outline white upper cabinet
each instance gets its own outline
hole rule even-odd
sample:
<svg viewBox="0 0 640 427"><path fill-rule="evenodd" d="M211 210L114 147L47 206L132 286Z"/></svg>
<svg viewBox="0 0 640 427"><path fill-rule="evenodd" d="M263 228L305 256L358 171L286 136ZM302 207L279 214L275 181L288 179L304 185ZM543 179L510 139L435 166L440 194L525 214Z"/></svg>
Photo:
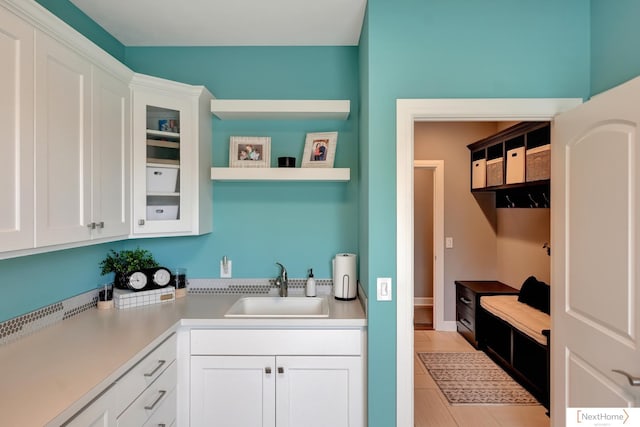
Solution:
<svg viewBox="0 0 640 427"><path fill-rule="evenodd" d="M29 25L4 9L0 9L0 55L3 59L0 63L0 128L3 136L0 141L0 207L0 252L32 248L34 244L34 215L33 196L34 192L33 169L33 125L34 115L33 92L33 28Z"/></svg>
<svg viewBox="0 0 640 427"><path fill-rule="evenodd" d="M80 55L38 30L36 34L36 165L36 246L43 246L81 241L90 239L91 189L91 63Z"/></svg>
<svg viewBox="0 0 640 427"><path fill-rule="evenodd" d="M193 86L142 75L135 75L131 84L133 96L133 203L132 234L136 237L144 237L198 235L212 232L212 187L210 178L212 134L212 124L210 108L211 95L203 86Z"/></svg>
<svg viewBox="0 0 640 427"><path fill-rule="evenodd" d="M127 236L130 231L130 176L131 124L130 91L128 83L94 66L93 81L92 147L92 211L90 227L93 231L92 236L101 238Z"/></svg>
<svg viewBox="0 0 640 427"><path fill-rule="evenodd" d="M94 65L84 57L43 33L36 32L35 86L36 90L36 228L36 247L128 236L130 224L129 196L130 124L130 95L128 83Z"/></svg>
<svg viewBox="0 0 640 427"><path fill-rule="evenodd" d="M4 130L0 143L0 259L133 237L196 235L212 232L211 146L212 140L211 95L203 86L193 86L140 75L134 76L133 72L35 2L6 3L0 0L0 53L4 59L0 63L0 127ZM174 185L165 187L172 178Z"/></svg>

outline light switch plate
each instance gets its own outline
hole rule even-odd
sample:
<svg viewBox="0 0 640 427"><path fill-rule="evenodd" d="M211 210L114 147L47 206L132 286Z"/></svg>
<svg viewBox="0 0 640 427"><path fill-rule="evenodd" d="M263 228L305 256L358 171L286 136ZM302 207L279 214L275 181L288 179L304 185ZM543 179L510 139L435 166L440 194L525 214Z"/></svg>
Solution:
<svg viewBox="0 0 640 427"><path fill-rule="evenodd" d="M445 248L449 249L453 248L453 237L446 237L445 240Z"/></svg>
<svg viewBox="0 0 640 427"><path fill-rule="evenodd" d="M392 278L377 278L377 301L392 301Z"/></svg>

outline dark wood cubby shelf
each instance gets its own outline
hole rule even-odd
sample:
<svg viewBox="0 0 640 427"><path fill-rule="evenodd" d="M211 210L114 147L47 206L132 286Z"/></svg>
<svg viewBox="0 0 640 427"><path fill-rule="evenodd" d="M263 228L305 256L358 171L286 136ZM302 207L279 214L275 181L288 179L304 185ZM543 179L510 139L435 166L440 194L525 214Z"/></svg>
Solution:
<svg viewBox="0 0 640 427"><path fill-rule="evenodd" d="M546 146L550 143L550 122L521 122L502 131L468 145L471 159L471 173L470 182L471 192L479 194L490 192L495 193L497 208L550 208L550 193L549 164L545 164L546 170L540 180L538 176L528 177L530 173L537 169L526 170L526 154L528 150ZM504 184L507 180L507 155L509 151L521 148L524 164L521 171L529 181L523 178L523 182ZM479 162L485 165L487 184L501 182L501 185L491 185L474 188L473 182L474 168L474 162ZM501 163L492 165L493 175L487 166L493 160L498 161L502 159ZM546 160L549 152L545 150Z"/></svg>

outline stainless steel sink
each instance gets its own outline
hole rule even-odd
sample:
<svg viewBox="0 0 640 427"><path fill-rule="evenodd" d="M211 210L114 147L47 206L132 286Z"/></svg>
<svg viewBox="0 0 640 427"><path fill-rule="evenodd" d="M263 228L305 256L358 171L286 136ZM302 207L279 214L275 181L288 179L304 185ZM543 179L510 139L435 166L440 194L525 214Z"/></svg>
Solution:
<svg viewBox="0 0 640 427"><path fill-rule="evenodd" d="M290 318L320 318L329 316L329 305L327 299L322 297L306 298L308 297L244 297L235 302L225 314L225 317L266 317L273 318L277 317Z"/></svg>

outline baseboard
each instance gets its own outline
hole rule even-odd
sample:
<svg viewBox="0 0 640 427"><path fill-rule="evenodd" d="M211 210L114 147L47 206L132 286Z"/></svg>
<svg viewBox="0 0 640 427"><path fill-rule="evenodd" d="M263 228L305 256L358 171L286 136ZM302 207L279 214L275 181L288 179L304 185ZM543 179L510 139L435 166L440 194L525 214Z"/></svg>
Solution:
<svg viewBox="0 0 640 427"><path fill-rule="evenodd" d="M414 297L414 306L433 306L434 304L433 297Z"/></svg>
<svg viewBox="0 0 640 427"><path fill-rule="evenodd" d="M441 331L457 331L457 325L456 321L444 321L439 325L440 327L436 330Z"/></svg>

